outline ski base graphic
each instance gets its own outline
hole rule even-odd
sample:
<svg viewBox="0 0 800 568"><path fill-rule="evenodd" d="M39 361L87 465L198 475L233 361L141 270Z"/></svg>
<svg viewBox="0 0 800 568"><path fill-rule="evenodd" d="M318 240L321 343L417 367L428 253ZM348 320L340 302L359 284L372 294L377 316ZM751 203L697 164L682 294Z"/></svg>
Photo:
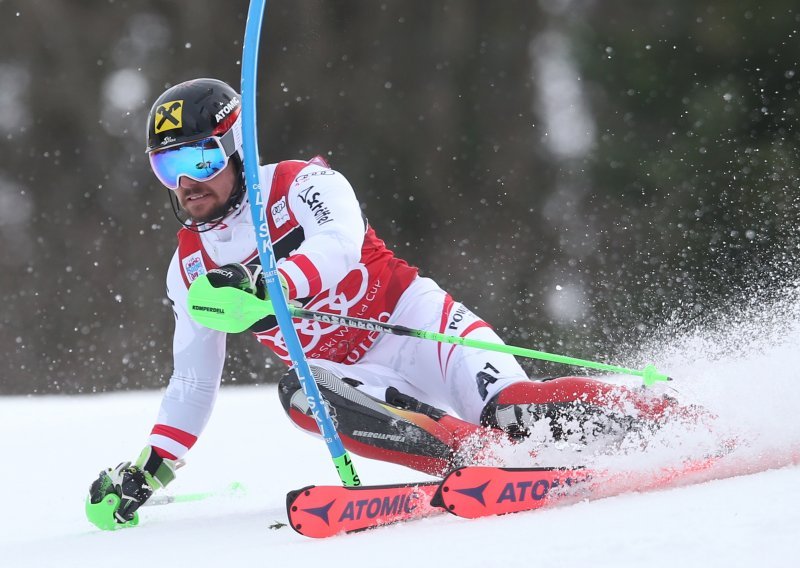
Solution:
<svg viewBox="0 0 800 568"><path fill-rule="evenodd" d="M466 518L476 518L492 515L499 515L536 509L568 499L579 500L589 494L584 490L593 477L587 470L580 468L507 468L485 467L463 467L450 472L441 482L432 502L433 506L438 506L455 515Z"/></svg>
<svg viewBox="0 0 800 568"><path fill-rule="evenodd" d="M561 506L587 500L596 500L634 491L640 492L672 488L759 472L800 463L800 448L794 446L788 453L774 454L753 453L733 456L732 446L724 448L714 455L684 460L676 464L636 470L595 470L583 467L508 468L476 466L464 467L451 471L441 481L357 487L327 486L310 486L287 494L287 512L290 524L298 533L311 537L320 538L429 517L447 511L454 515L469 519Z"/></svg>
<svg viewBox="0 0 800 568"><path fill-rule="evenodd" d="M322 538L342 533L355 532L402 521L406 521L429 516L443 511L431 505L432 498L439 486L439 482L426 482L426 483L352 487L330 486L311 486L290 492L287 496L287 512L290 525L299 533L309 537Z"/></svg>

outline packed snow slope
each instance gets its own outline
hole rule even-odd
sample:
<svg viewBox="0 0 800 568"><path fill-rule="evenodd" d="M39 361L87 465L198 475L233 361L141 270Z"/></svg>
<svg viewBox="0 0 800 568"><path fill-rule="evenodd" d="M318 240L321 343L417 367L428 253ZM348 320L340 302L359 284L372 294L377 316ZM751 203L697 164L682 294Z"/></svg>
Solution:
<svg viewBox="0 0 800 568"><path fill-rule="evenodd" d="M710 327L667 334L640 356L676 378L666 389L683 402L703 405L718 416L713 435L702 429L670 428L644 452L597 456L542 453L542 459L583 460L598 466L642 469L656 467L687 454L710 451L721 440L736 438L738 447L732 456L749 465L732 477L647 493L633 493L546 510L468 522L448 515L325 540L310 540L285 527L276 529L269 526L286 521L284 502L286 491L311 484L336 484L338 479L322 442L293 428L282 413L274 386L222 388L212 420L167 494L218 491L220 495L201 501L142 508L140 527L113 532L98 531L84 519L83 502L89 484L101 469L137 456L159 407L160 392L97 395L0 398L0 454L3 466L0 487L0 565L7 567L98 567L163 563L196 568L225 566L452 566L456 567L519 566L576 567L798 567L797 546L800 529L800 466L796 465L800 434L800 301L785 297L780 303L760 304ZM424 475L397 466L356 458L360 477L370 484L427 479ZM244 485L244 495L231 495L224 491L234 481Z"/></svg>

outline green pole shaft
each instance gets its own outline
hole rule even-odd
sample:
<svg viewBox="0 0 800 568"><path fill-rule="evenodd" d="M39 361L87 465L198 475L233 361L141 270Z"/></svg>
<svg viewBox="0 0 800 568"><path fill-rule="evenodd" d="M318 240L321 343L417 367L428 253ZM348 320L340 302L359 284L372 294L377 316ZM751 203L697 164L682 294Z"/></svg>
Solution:
<svg viewBox="0 0 800 568"><path fill-rule="evenodd" d="M183 494L177 495L156 495L143 504L146 506L153 506L164 505L174 503L181 503L199 501L217 496L217 494L213 492L208 492L204 493Z"/></svg>
<svg viewBox="0 0 800 568"><path fill-rule="evenodd" d="M246 491L242 484L238 482L232 482L225 490L219 491L211 491L170 495L156 495L144 503L144 506L154 506L175 503L182 503L200 501L215 497L244 495Z"/></svg>
<svg viewBox="0 0 800 568"><path fill-rule="evenodd" d="M343 316L298 308L289 306L292 317L380 332L412 337L485 350L558 363L623 374L642 377L645 384L649 386L658 381L667 381L672 379L658 372L653 365L648 365L644 369L639 370L556 354L520 347L477 340L434 332L409 328L404 326L394 325L373 320Z"/></svg>
<svg viewBox="0 0 800 568"><path fill-rule="evenodd" d="M493 351L529 358L608 371L639 376L644 375L642 371L596 362L526 348L471 339L465 337L451 336L440 333L420 330L416 336L422 338L440 342Z"/></svg>
<svg viewBox="0 0 800 568"><path fill-rule="evenodd" d="M520 347L477 340L390 324L378 321L309 310L289 305L289 312L291 317L377 332L412 337L519 356L592 369L642 377L645 385L650 386L660 381L672 380L657 370L653 364L639 370ZM193 317L203 325L226 332L242 332L260 319L274 314L273 302L258 299L255 295L233 288L212 289L204 290L196 282L190 290L192 309L199 307L201 311L192 311ZM215 310L201 309L205 306L215 307Z"/></svg>

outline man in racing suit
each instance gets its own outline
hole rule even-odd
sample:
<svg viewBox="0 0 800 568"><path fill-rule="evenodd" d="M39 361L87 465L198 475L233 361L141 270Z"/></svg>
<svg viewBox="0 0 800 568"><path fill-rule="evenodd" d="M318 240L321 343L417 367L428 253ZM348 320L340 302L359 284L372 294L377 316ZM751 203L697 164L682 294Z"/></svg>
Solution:
<svg viewBox="0 0 800 568"><path fill-rule="evenodd" d="M584 439L641 418L652 420L664 413L664 400L648 400L625 389L590 379L572 377L532 382L511 355L297 319L293 325L345 447L355 453L408 466L434 475L487 457L487 443L526 437L533 423L544 419L555 439ZM249 203L244 186L241 146L240 96L228 85L213 79L196 79L169 88L154 103L148 119L148 152L154 173L170 191L176 213L184 218L167 276L167 291L175 313L174 369L146 447L133 465L128 462L102 472L90 490L92 503L113 492L122 498L114 517L120 524L131 520L140 505L175 477L175 465L195 443L210 417L221 380L226 348L226 333L200 325L190 317L187 298L192 283L205 278L215 287L234 286L266 298ZM350 182L319 157L260 166L259 179L279 276L287 299L311 310L375 320L502 344L492 327L388 249L364 217ZM279 397L291 421L315 434L318 430L295 374L287 373L279 383ZM249 327L259 341L288 363L288 352L273 315Z"/></svg>

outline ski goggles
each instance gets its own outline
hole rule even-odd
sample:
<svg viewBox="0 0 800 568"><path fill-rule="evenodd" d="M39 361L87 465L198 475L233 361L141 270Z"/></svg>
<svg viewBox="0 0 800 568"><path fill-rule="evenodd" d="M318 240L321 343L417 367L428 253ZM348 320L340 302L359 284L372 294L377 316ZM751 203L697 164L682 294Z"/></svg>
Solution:
<svg viewBox="0 0 800 568"><path fill-rule="evenodd" d="M212 136L195 141L151 152L149 156L151 167L156 176L162 184L172 190L176 190L179 186L181 177L185 176L199 182L206 182L217 176L227 165L230 158L241 144L241 122L237 119L233 126L222 136Z"/></svg>

